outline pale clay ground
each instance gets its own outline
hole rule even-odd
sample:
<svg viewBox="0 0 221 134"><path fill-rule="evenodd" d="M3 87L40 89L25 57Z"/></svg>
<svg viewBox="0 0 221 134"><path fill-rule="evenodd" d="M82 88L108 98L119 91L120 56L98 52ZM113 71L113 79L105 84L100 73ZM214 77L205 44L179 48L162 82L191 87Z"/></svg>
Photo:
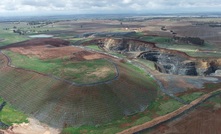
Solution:
<svg viewBox="0 0 221 134"><path fill-rule="evenodd" d="M4 132L4 134L59 134L61 130L53 128L48 126L45 124L41 123L37 120L32 118L28 118L29 122L30 123L24 123L17 125L19 124L14 124L12 128L11 126L8 130L0 130Z"/></svg>

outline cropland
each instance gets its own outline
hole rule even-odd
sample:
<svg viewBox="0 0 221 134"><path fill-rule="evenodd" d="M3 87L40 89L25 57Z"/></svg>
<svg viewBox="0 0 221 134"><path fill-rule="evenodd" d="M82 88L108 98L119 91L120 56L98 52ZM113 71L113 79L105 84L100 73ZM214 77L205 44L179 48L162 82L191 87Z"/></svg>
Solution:
<svg viewBox="0 0 221 134"><path fill-rule="evenodd" d="M6 106L2 105L3 109L0 113L0 126L5 133L16 133L34 131L40 133L44 132L68 134L85 134L146 133L150 134L161 133L205 133L210 134L217 133L220 125L218 120L221 107L219 106L221 90L221 37L220 28L217 24L221 24L221 19L217 18L184 17L154 18L130 17L132 18L98 19L60 20L24 21L0 22L0 103L6 102ZM40 123L35 122L40 122L45 126L35 130L28 129ZM209 122L211 122L209 127L203 127ZM26 128L18 124L27 124Z"/></svg>

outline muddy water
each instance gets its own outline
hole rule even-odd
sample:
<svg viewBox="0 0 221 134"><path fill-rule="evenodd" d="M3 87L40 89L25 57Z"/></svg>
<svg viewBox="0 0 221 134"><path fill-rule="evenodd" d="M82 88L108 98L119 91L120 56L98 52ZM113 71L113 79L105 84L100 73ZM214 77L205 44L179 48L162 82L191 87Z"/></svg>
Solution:
<svg viewBox="0 0 221 134"><path fill-rule="evenodd" d="M29 36L31 38L48 38L53 37L53 35L41 34L37 35L33 35Z"/></svg>

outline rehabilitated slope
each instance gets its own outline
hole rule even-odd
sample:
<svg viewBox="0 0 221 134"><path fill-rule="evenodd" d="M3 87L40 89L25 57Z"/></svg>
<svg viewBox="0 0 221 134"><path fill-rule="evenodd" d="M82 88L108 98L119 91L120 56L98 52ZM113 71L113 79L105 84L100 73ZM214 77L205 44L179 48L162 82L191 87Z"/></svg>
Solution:
<svg viewBox="0 0 221 134"><path fill-rule="evenodd" d="M123 116L132 114L143 111L157 96L157 86L153 80L148 76L142 74L142 72L138 71L128 64L119 62L115 63L118 65L120 73L119 79L111 83L94 86L77 87L49 77L37 73L9 67L5 66L7 59L0 53L1 64L0 75L0 96L10 103L16 108L35 118L52 126L60 128L67 126L94 125L103 123L122 118Z"/></svg>

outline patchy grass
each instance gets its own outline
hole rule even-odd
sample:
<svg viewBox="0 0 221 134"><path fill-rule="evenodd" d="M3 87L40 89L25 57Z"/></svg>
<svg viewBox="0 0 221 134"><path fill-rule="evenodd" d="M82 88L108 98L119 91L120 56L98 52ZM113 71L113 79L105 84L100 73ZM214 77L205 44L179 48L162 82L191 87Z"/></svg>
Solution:
<svg viewBox="0 0 221 134"><path fill-rule="evenodd" d="M152 120L152 118L148 116L145 116L137 120L133 123L134 126L143 124L144 123Z"/></svg>
<svg viewBox="0 0 221 134"><path fill-rule="evenodd" d="M81 134L85 133L90 134L110 134L120 132L128 128L145 123L152 120L154 118L156 118L156 115L161 116L167 114L176 110L182 106L183 106L183 104L178 102L178 101L171 99L165 99L165 97L161 96L160 97L151 103L151 104L146 111L143 112L132 116L124 117L123 119L111 122L112 123L105 124L98 126L84 126L76 128L70 127L63 130L62 134Z"/></svg>
<svg viewBox="0 0 221 134"><path fill-rule="evenodd" d="M99 51L103 51L96 45L89 45L85 47L92 49L93 50Z"/></svg>
<svg viewBox="0 0 221 134"><path fill-rule="evenodd" d="M159 43L171 43L174 41L172 39L168 37L164 37L152 36L145 36L147 37L142 37L141 40L150 42Z"/></svg>
<svg viewBox="0 0 221 134"><path fill-rule="evenodd" d="M41 60L35 57L29 57L16 53L9 51L4 51L4 53L8 55L11 59L14 66L35 71L47 74L51 74L68 80L74 81L74 82L83 84L84 83L91 83L108 80L114 77L116 73L116 71L114 65L108 61L104 59L91 60L79 61L72 61L67 58L60 59L45 60Z"/></svg>
<svg viewBox="0 0 221 134"><path fill-rule="evenodd" d="M144 65L152 70L156 70L154 62L147 60L141 59L137 59L136 61L143 64Z"/></svg>
<svg viewBox="0 0 221 134"><path fill-rule="evenodd" d="M194 93L182 96L180 98L189 103L195 100L200 97L205 93L202 92L194 92Z"/></svg>
<svg viewBox="0 0 221 134"><path fill-rule="evenodd" d="M189 44L178 43L172 40L174 39L167 37L149 36L145 36L147 37L142 37L141 40L146 41L153 42L157 44L155 45L161 48L164 48L184 52L193 57L221 57L221 54L217 48L207 42L202 46L200 46ZM197 49L204 50L209 50L210 52L197 51L199 50Z"/></svg>
<svg viewBox="0 0 221 134"><path fill-rule="evenodd" d="M129 67L133 69L142 74L145 74L145 71L134 65L128 62L124 63Z"/></svg>
<svg viewBox="0 0 221 134"><path fill-rule="evenodd" d="M21 112L16 110L15 110L8 102L0 113L0 118L2 122L10 126L14 124L13 123L19 124L24 122L27 123L28 123L27 116ZM0 99L0 103L1 105L4 100L1 97Z"/></svg>
<svg viewBox="0 0 221 134"><path fill-rule="evenodd" d="M114 56L116 56L120 58L125 58L126 56L122 54L115 52L110 52L108 53Z"/></svg>
<svg viewBox="0 0 221 134"><path fill-rule="evenodd" d="M23 41L30 39L29 38L23 35L19 35L14 33L11 31L4 31L0 29L0 35L1 39L5 39L2 41L0 41L0 46L10 45L9 44L20 42Z"/></svg>
<svg viewBox="0 0 221 134"><path fill-rule="evenodd" d="M172 99L161 103L159 107L159 110L156 112L157 114L162 116L163 115L167 114L176 110L182 106L183 104L175 100Z"/></svg>

